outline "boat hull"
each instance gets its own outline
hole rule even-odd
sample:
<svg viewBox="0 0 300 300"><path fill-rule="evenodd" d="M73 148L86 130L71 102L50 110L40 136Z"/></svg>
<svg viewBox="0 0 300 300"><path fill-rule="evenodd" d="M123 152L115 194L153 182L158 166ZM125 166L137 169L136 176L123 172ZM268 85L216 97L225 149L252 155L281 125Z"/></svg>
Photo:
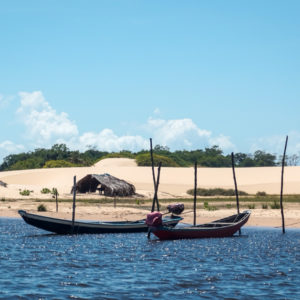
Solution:
<svg viewBox="0 0 300 300"><path fill-rule="evenodd" d="M75 221L72 227L72 221L69 220L53 218L34 214L27 213L26 211L20 210L19 213L27 224L31 225L40 229L59 234L92 234L115 233L124 233L147 232L149 227L145 224L145 220L132 221L116 222L92 222ZM164 224L173 227L183 218L176 216L171 216L163 218Z"/></svg>
<svg viewBox="0 0 300 300"><path fill-rule="evenodd" d="M220 238L233 236L248 220L250 216L251 212L247 211L242 213L209 223L196 226L191 226L183 228L172 228L167 226L151 227L151 232L161 240L187 239L204 238Z"/></svg>

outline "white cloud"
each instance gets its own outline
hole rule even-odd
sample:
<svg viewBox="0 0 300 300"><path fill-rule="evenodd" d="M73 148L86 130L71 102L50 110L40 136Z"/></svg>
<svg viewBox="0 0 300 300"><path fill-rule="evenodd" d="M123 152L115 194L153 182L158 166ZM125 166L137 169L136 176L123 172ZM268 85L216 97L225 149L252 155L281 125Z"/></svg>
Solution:
<svg viewBox="0 0 300 300"><path fill-rule="evenodd" d="M21 152L25 150L25 147L22 145L13 143L12 141L7 140L0 143L0 160L1 160L5 157L11 154L16 154Z"/></svg>
<svg viewBox="0 0 300 300"><path fill-rule="evenodd" d="M204 146L209 146L218 145L223 149L222 147L228 148L232 148L235 146L230 142L230 138L222 135L217 137L213 137L211 132L207 130L201 129L190 119L165 120L149 118L146 125L142 126L148 134L148 136L153 138L154 145L161 144L159 145L168 146L171 150L194 149ZM89 132L85 133L79 137L79 141L74 143L75 149L79 144L82 150L86 150L89 146L94 146L101 150L110 151L114 151L127 150L136 151L149 148L149 138L141 135L128 135L120 136L110 129L104 129L98 133L94 132Z"/></svg>
<svg viewBox="0 0 300 300"><path fill-rule="evenodd" d="M153 140L154 145L161 144L159 145L167 146L172 150L195 149L205 146L219 145L221 149L235 148L231 142L229 137L222 135L213 138L211 131L201 129L190 119L165 120L149 118L146 125L142 126ZM79 141L74 143L75 149L79 144L82 150L86 150L89 146L94 146L101 150L110 151L114 151L127 150L136 151L149 148L149 139L144 136L136 135L129 135L119 136L110 129L104 129L98 133L90 132L85 133L79 137Z"/></svg>
<svg viewBox="0 0 300 300"><path fill-rule="evenodd" d="M0 149L7 152L19 152L23 150L24 150L24 146L23 145L19 145L7 140L1 143L0 144Z"/></svg>
<svg viewBox="0 0 300 300"><path fill-rule="evenodd" d="M28 110L35 110L33 109L40 110L44 109L46 110L50 110L51 108L49 104L44 98L42 92L38 91L36 91L31 93L25 92L20 92L19 95L21 99L21 105L19 109L18 108L18 112L20 112Z"/></svg>
<svg viewBox="0 0 300 300"><path fill-rule="evenodd" d="M109 151L119 151L123 150L138 151L142 149L149 149L149 137L153 138L154 145L161 144L159 145L167 146L172 150L197 149L209 146L218 145L222 149L226 149L234 147L229 137L222 135L214 136L212 132L208 130L199 128L192 120L188 118L168 120L157 118L149 118L145 124L140 127L145 131L139 135L129 134L123 135L119 135L109 128L99 130L101 131L86 132L80 135L76 123L70 120L68 114L64 112L58 113L45 99L41 91L35 91L31 93L25 92L19 92L20 102L20 106L17 111L17 115L19 119L25 126L26 148L49 147L56 143L64 143L72 149L84 151L93 146L100 150ZM1 144L0 149L8 149L9 153L14 153L18 150L24 150L25 147L6 141ZM160 113L158 108L154 110L155 115Z"/></svg>
<svg viewBox="0 0 300 300"><path fill-rule="evenodd" d="M105 129L98 133L91 132L85 133L79 138L79 144L86 150L90 145L95 146L99 149L106 151L119 151L124 150L137 151L141 149L147 149L149 146L149 141L140 136L118 136L110 129Z"/></svg>
<svg viewBox="0 0 300 300"><path fill-rule="evenodd" d="M273 135L275 136L263 137L259 138L252 143L250 150L253 154L256 150L260 150L265 151L271 153L275 153L282 156L284 149L286 137L285 135ZM288 137L287 154L296 154L300 152L300 132L294 131L292 131L288 133Z"/></svg>
<svg viewBox="0 0 300 300"><path fill-rule="evenodd" d="M78 135L78 130L76 125L73 121L69 120L68 114L64 112L60 113L57 113L44 98L43 94L39 90L32 93L20 92L19 95L21 99L21 105L17 111L17 113L26 127L26 138L30 140L34 140L37 145L50 145L57 139L63 138L68 140Z"/></svg>
<svg viewBox="0 0 300 300"><path fill-rule="evenodd" d="M202 143L208 143L208 138L213 134L209 131L204 129L200 129L192 120L187 118L174 120L166 120L149 118L146 126L145 127L147 130L153 137L155 144L158 144L170 147L170 148L179 149L194 147Z"/></svg>
<svg viewBox="0 0 300 300"><path fill-rule="evenodd" d="M253 153L257 150L268 151L270 150L268 149L273 149L272 153L273 152L278 152L281 144L281 146L285 143L284 142L283 136L273 136L269 137L262 137L258 138L254 141L253 141L251 146L250 147L250 152Z"/></svg>
<svg viewBox="0 0 300 300"><path fill-rule="evenodd" d="M154 145L161 144L159 145L167 146L172 150L184 150L200 149L217 145L224 151L236 151L236 147L232 142L230 137L223 134L216 134L206 129L201 128L191 119L187 118L167 120L151 117L142 125L137 129L142 130L139 135L131 134L121 135L108 128L92 132L86 132L80 135L76 123L70 119L67 113L63 112L57 112L45 99L41 91L36 91L31 93L25 92L19 92L20 101L20 105L17 111L17 115L21 123L25 125L25 129L24 136L26 140L24 145L10 141L0 141L0 158L11 154L34 149L38 147L50 147L56 143L64 143L72 149L76 150L85 151L91 146L95 146L98 150L113 151L119 151L123 150L138 151L142 149L149 149L149 138L152 137ZM250 153L260 150L279 155L281 155L283 151L285 139L284 135L261 137L251 143ZM300 153L300 132L292 130L289 134L289 141L287 149L287 155ZM9 103L15 96L6 97L0 94L0 107ZM156 107L153 114L160 115L160 110ZM238 150L243 152L246 150Z"/></svg>
<svg viewBox="0 0 300 300"><path fill-rule="evenodd" d="M146 124L142 126L146 134L138 135L117 135L113 130L108 128L104 129L99 132L87 132L77 137L79 138L74 137L72 142L67 143L73 148L83 151L93 146L100 150L109 151L118 151L125 150L136 151L149 148L149 137L153 138L154 145L161 144L159 145L168 146L171 150L194 149L204 146L216 145L227 147L233 147L233 145L230 141L229 137L222 136L213 138L211 132L207 130L201 129L190 119L165 120L149 118Z"/></svg>
<svg viewBox="0 0 300 300"><path fill-rule="evenodd" d="M235 145L230 141L230 137L222 135L216 136L218 137L213 137L209 138L209 142L211 146L218 145L220 149L225 150L233 150L235 149Z"/></svg>

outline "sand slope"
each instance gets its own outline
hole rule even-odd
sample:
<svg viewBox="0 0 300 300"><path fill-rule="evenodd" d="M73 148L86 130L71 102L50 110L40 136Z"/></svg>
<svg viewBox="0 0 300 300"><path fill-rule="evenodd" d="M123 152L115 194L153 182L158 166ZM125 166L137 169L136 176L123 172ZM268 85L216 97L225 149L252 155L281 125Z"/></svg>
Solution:
<svg viewBox="0 0 300 300"><path fill-rule="evenodd" d="M16 199L21 198L37 198L50 197L40 193L41 189L46 187L50 189L56 187L61 195L68 197L70 193L73 182L73 175L79 180L88 174L100 174L107 173L134 184L138 193L152 198L153 192L152 172L150 167L138 167L133 159L121 158L112 158L101 161L92 167L72 168L42 169L0 172L0 180L8 184L7 188L0 187L0 197ZM281 167L268 167L256 168L236 168L236 175L239 189L253 194L259 191L264 191L270 194L279 194L280 190ZM187 196L186 191L193 188L194 176L194 172L193 168L167 168L163 167L161 171L159 193L159 197L178 197ZM234 188L231 168L198 168L198 187L203 187L208 188L213 187ZM300 167L286 167L284 177L284 194L300 194ZM30 197L20 196L19 191L24 189L28 189L33 191Z"/></svg>

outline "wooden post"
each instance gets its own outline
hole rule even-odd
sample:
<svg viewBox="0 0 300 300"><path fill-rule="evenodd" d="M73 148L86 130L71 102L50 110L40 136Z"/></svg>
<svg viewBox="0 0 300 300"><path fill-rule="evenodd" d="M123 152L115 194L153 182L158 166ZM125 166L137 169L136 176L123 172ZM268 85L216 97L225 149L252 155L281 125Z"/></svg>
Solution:
<svg viewBox="0 0 300 300"><path fill-rule="evenodd" d="M58 194L57 189L55 189L55 193L56 203L56 212L58 212Z"/></svg>
<svg viewBox="0 0 300 300"><path fill-rule="evenodd" d="M160 179L160 175L161 167L162 163L160 162L159 161L158 171L156 183L154 197L153 202L153 206L151 207L155 206L155 202L157 206L157 211L160 211L159 205L158 196L157 197L159 183Z"/></svg>
<svg viewBox="0 0 300 300"><path fill-rule="evenodd" d="M285 161L286 151L288 140L288 136L286 136L286 140L284 150L284 152L282 160L282 164L281 179L281 184L280 201L281 212L282 220L282 232L284 235L285 231L285 222L284 218L283 201L283 187L284 171Z"/></svg>
<svg viewBox="0 0 300 300"><path fill-rule="evenodd" d="M163 163L159 162L158 171L157 180L155 186L155 190L153 200L151 213L152 212L154 211L155 203L157 203L157 209L159 212L159 204L157 195L159 183L160 177L161 164ZM148 232L147 236L149 240L150 239L150 235L151 233L150 228L148 228Z"/></svg>
<svg viewBox="0 0 300 300"><path fill-rule="evenodd" d="M233 174L235 189L236 201L237 207L237 211L238 215L240 213L239 206L239 198L237 185L235 171L235 167L234 154L232 151L231 155L232 161L232 166ZM241 229L239 229L239 235L241 235Z"/></svg>
<svg viewBox="0 0 300 300"><path fill-rule="evenodd" d="M74 228L75 216L76 200L76 176L74 176L73 194L73 204L72 219L72 233L74 232Z"/></svg>
<svg viewBox="0 0 300 300"><path fill-rule="evenodd" d="M236 201L237 207L237 211L238 215L240 213L239 206L239 198L237 186L235 171L234 153L232 151L231 155L232 161L232 166L233 174L235 189Z"/></svg>
<svg viewBox="0 0 300 300"><path fill-rule="evenodd" d="M158 174L156 184L155 200L156 200L157 211L160 211L160 209L158 197L158 190L160 178L160 175L162 163L160 161L159 163L158 170Z"/></svg>
<svg viewBox="0 0 300 300"><path fill-rule="evenodd" d="M156 183L155 177L154 164L153 154L152 143L152 138L150 138L150 152L151 160L152 168L152 172L154 187L154 196L152 206L151 212L153 212L155 209L155 205L156 201L155 197Z"/></svg>
<svg viewBox="0 0 300 300"><path fill-rule="evenodd" d="M196 226L196 207L197 191L197 161L195 162L194 171L194 218L193 225Z"/></svg>

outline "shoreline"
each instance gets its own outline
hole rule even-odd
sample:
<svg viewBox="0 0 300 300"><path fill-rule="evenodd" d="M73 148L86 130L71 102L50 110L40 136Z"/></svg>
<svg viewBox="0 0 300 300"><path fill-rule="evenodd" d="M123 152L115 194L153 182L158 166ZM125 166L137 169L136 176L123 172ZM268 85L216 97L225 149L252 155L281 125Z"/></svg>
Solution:
<svg viewBox="0 0 300 300"><path fill-rule="evenodd" d="M149 212L149 207L130 205L126 206L126 203L118 203L116 207L112 204L100 204L79 202L76 204L75 217L78 220L92 220L115 221L132 221L140 219L144 219ZM42 200L38 202L30 200L14 200L10 201L0 202L0 218L21 218L17 210L25 210L30 213L37 214L64 219L72 219L72 202L59 202L58 211L56 213L56 206L55 202L43 202ZM281 228L282 224L281 213L281 209L268 209L257 208L251 209L251 215L249 220L245 226L248 226ZM197 224L206 223L232 215L236 213L236 208L222 208L212 211L207 210L203 208L197 208ZM284 213L285 219L285 228L300 228L300 204L296 203L285 203ZM186 206L185 211L180 215L184 218L183 223L193 223L193 215L191 207ZM47 207L47 212L39 212L37 208L39 204L43 204ZM162 213L167 211L163 208ZM239 211L247 210L242 208Z"/></svg>

